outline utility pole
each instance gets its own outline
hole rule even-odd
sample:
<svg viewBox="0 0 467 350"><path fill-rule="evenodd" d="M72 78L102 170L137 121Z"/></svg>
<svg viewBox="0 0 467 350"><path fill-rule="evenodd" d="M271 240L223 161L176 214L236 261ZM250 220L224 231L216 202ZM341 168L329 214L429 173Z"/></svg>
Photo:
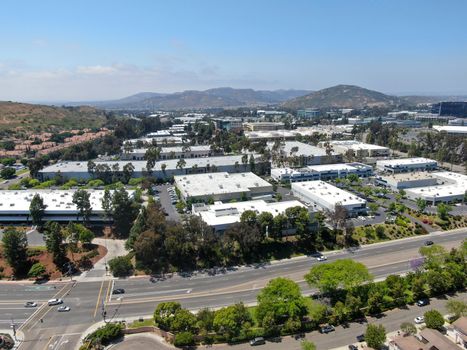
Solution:
<svg viewBox="0 0 467 350"><path fill-rule="evenodd" d="M17 341L16 332L16 324L14 322L13 317L11 320L11 325L10 327L12 328L14 337L14 340Z"/></svg>

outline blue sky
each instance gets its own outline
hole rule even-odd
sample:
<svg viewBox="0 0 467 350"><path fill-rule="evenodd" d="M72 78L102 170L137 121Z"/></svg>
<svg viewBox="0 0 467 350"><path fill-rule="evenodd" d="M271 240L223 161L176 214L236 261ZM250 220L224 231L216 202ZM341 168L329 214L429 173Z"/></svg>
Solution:
<svg viewBox="0 0 467 350"><path fill-rule="evenodd" d="M98 1L4 0L0 14L0 100L80 100L117 98L143 91L168 92L224 86L261 89L319 89L342 83L358 85L388 93L467 94L467 1L370 0L263 0L209 0Z"/></svg>

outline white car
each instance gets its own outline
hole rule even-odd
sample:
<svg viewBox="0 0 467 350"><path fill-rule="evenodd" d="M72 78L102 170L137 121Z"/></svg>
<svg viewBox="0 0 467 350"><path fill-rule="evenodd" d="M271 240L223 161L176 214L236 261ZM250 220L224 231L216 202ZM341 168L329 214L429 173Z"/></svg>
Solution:
<svg viewBox="0 0 467 350"><path fill-rule="evenodd" d="M58 305L63 303L63 301L64 300L55 298L53 299L48 300L48 305L51 306Z"/></svg>
<svg viewBox="0 0 467 350"><path fill-rule="evenodd" d="M58 307L57 311L60 312L68 312L72 309L68 306L61 306L59 307Z"/></svg>
<svg viewBox="0 0 467 350"><path fill-rule="evenodd" d="M416 324L420 324L424 323L424 316L419 316L415 318L414 321Z"/></svg>
<svg viewBox="0 0 467 350"><path fill-rule="evenodd" d="M320 262L328 260L327 259L327 257L323 255L322 255L318 257L317 256L317 261L321 261Z"/></svg>
<svg viewBox="0 0 467 350"><path fill-rule="evenodd" d="M37 307L37 303L32 301L27 301L26 303L25 301L24 307L28 308L32 308Z"/></svg>

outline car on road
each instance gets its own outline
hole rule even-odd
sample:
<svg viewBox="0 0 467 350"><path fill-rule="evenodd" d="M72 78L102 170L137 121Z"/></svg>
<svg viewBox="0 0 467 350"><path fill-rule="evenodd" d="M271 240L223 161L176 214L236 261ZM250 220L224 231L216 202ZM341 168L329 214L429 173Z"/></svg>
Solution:
<svg viewBox="0 0 467 350"><path fill-rule="evenodd" d="M424 316L419 316L415 318L414 321L417 325L418 324L424 323Z"/></svg>
<svg viewBox="0 0 467 350"><path fill-rule="evenodd" d="M55 298L53 299L48 300L48 305L51 306L58 305L63 303L63 301L64 300Z"/></svg>
<svg viewBox="0 0 467 350"><path fill-rule="evenodd" d="M250 344L251 346L264 345L266 343L264 338L262 337L259 337L255 338L251 340L250 339Z"/></svg>
<svg viewBox="0 0 467 350"><path fill-rule="evenodd" d="M122 288L116 288L118 289L114 289L112 292L112 294L116 295L117 294L124 294L125 292L126 291Z"/></svg>
<svg viewBox="0 0 467 350"><path fill-rule="evenodd" d="M26 303L25 301L24 307L28 308L32 308L37 307L37 303L32 301L27 301Z"/></svg>
<svg viewBox="0 0 467 350"><path fill-rule="evenodd" d="M362 342L365 341L365 335L363 334L361 334L356 337L356 338L358 342Z"/></svg>
<svg viewBox="0 0 467 350"><path fill-rule="evenodd" d="M322 261L326 261L327 259L327 257L323 255L321 255L317 257L317 261L322 262Z"/></svg>
<svg viewBox="0 0 467 350"><path fill-rule="evenodd" d="M418 305L416 306L422 307L430 304L430 303L429 299L421 299L419 300L418 300L416 304Z"/></svg>
<svg viewBox="0 0 467 350"><path fill-rule="evenodd" d="M331 325L325 325L320 328L320 333L325 334L335 331L335 328Z"/></svg>
<svg viewBox="0 0 467 350"><path fill-rule="evenodd" d="M61 306L57 308L57 311L60 312L68 312L72 309L68 306Z"/></svg>
<svg viewBox="0 0 467 350"><path fill-rule="evenodd" d="M351 350L358 350L359 349L358 346L352 344L348 346L348 349Z"/></svg>
<svg viewBox="0 0 467 350"><path fill-rule="evenodd" d="M430 240L428 240L424 242L425 247L426 246L430 246L434 244L434 242Z"/></svg>

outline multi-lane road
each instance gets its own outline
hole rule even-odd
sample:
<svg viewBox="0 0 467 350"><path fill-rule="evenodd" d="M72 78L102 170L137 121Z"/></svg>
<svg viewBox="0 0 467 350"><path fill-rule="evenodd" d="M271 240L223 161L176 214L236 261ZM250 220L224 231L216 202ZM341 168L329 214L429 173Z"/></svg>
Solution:
<svg viewBox="0 0 467 350"><path fill-rule="evenodd" d="M79 341L81 334L94 323L102 320L102 309L104 304L107 318L125 319L130 317L151 315L158 302L171 300L178 301L184 306L190 309L199 309L205 307L215 308L241 301L254 304L258 291L272 278L280 276L291 278L299 283L303 293L308 294L312 292L303 280L303 276L313 264L319 264L313 257L301 257L269 264L244 267L214 275L199 274L186 277L175 276L152 284L147 277L118 280L107 279L87 281L54 283L38 286L29 284L13 283L0 284L0 329L8 327L13 319L26 338L20 349L38 349L43 350L72 349ZM418 250L427 238L448 248L458 246L467 235L467 229L453 231L366 246L352 252L346 251L335 252L328 256L328 261L349 257L366 264L376 279L383 278L388 275L404 273L410 270L410 260L418 256ZM55 296L62 298L71 309L70 313L58 313L55 307L48 307L45 301ZM36 310L26 309L21 305L28 300L40 303ZM125 288L125 295L111 295L114 288Z"/></svg>

